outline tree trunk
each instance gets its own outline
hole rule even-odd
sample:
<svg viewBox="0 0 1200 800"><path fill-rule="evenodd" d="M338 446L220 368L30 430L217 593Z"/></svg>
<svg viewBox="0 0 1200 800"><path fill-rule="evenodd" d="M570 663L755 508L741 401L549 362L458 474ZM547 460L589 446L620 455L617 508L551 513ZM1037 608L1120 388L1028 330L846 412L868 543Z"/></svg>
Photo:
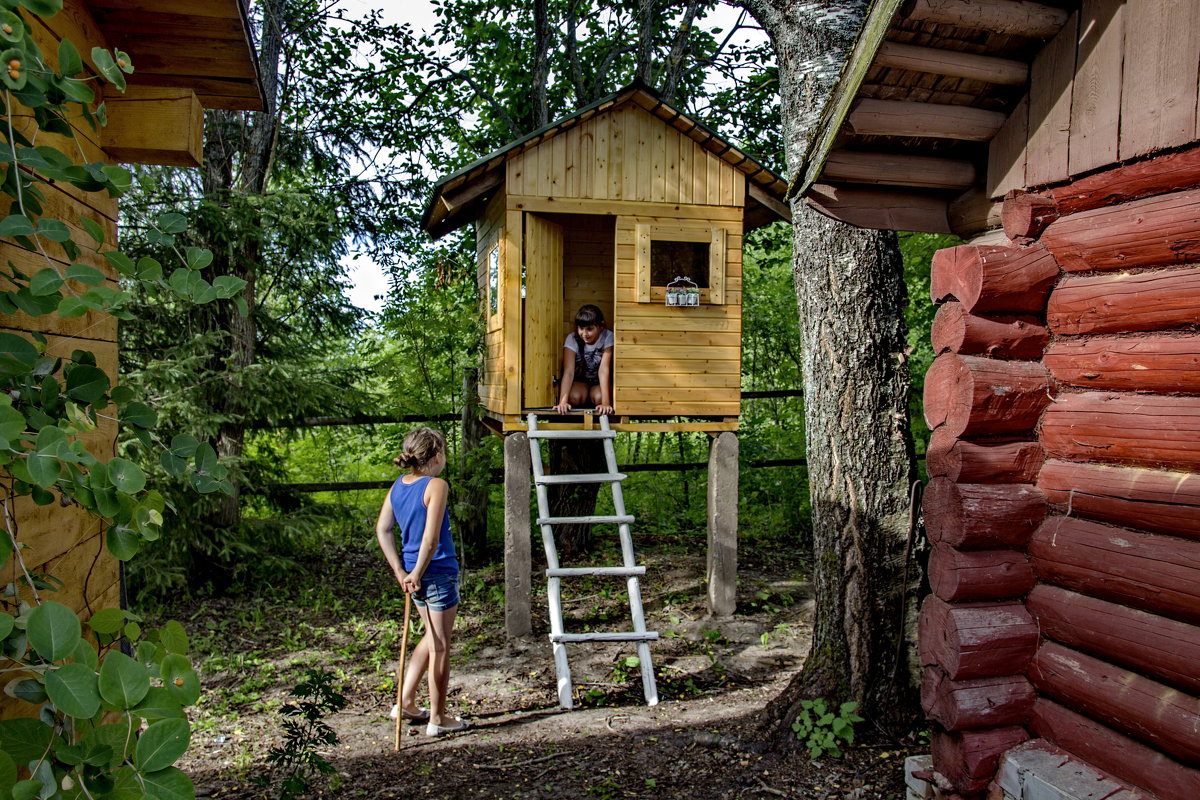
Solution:
<svg viewBox="0 0 1200 800"><path fill-rule="evenodd" d="M472 367L463 369L463 403L461 419L462 435L459 464L459 497L454 505L458 513L456 521L462 540L465 557L476 563L484 563L487 557L487 531L488 465L480 448L487 429L479 418L478 370Z"/></svg>
<svg viewBox="0 0 1200 800"><path fill-rule="evenodd" d="M814 538L813 577L816 606L813 645L804 669L768 711L780 736L787 739L801 699L816 697L860 702L860 713L878 724L910 725L918 713L917 672L909 666L909 648L915 630L918 571L908 548L909 490L916 473L907 413L909 380L905 363L904 283L895 233L856 229L818 214L793 197L793 266L805 352L803 361L807 449ZM742 0L772 38L780 70L782 119L789 172L798 171L824 104L863 16L863 2L802 2L798 0Z"/></svg>
<svg viewBox="0 0 1200 800"><path fill-rule="evenodd" d="M551 440L550 455L550 474L586 473L603 473L608 471L602 442L598 440ZM596 514L596 502L601 484L595 483L552 485L550 494L551 516L589 516ZM555 531L556 542L562 554L568 556L576 556L589 552L592 542L592 524L571 524L556 526Z"/></svg>

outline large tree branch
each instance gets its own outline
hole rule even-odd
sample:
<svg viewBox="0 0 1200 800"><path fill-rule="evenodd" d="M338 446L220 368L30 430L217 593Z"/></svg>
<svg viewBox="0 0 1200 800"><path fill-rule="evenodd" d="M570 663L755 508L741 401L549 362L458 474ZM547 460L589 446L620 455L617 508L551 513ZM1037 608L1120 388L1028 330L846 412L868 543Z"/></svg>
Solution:
<svg viewBox="0 0 1200 800"><path fill-rule="evenodd" d="M675 100L679 82L684 72L685 59L691 48L691 40L690 33L696 16L703 0L689 0L685 10L683 19L677 28L670 53L664 66L665 74L661 83L662 96L671 101Z"/></svg>
<svg viewBox="0 0 1200 800"><path fill-rule="evenodd" d="M532 92L534 127L538 130L549 123L549 106L547 94L547 86L549 71L549 56L551 33L547 13L546 0L534 0L534 14L535 20L534 65L532 77Z"/></svg>

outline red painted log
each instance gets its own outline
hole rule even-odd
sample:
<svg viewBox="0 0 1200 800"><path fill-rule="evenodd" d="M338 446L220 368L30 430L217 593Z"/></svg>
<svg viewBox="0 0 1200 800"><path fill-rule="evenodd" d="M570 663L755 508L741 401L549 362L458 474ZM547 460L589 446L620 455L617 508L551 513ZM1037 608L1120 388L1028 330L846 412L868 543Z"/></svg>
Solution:
<svg viewBox="0 0 1200 800"><path fill-rule="evenodd" d="M1091 392L1061 395L1047 409L1042 419L1040 440L1047 457L1076 461L1100 461L1152 467L1175 468L1200 471L1200 397L1176 397Z"/></svg>
<svg viewBox="0 0 1200 800"><path fill-rule="evenodd" d="M969 484L955 483L945 478L933 478L926 490L923 501L925 525L931 542L944 544L963 549L1023 548L1032 533L1047 515L1047 501L1041 491L1029 484Z"/></svg>
<svg viewBox="0 0 1200 800"><path fill-rule="evenodd" d="M1059 217L1160 194L1200 187L1200 147L1117 167L1081 178L1067 185L1035 194L1015 193L1005 198L1002 215L1005 232L1014 242L1024 238L1036 239L1046 227Z"/></svg>
<svg viewBox="0 0 1200 800"><path fill-rule="evenodd" d="M1032 441L1004 441L982 440L971 441L957 438L941 427L931 435L926 454L926 468L930 477L945 477L954 482L971 483L1033 483L1044 458L1040 445Z"/></svg>
<svg viewBox="0 0 1200 800"><path fill-rule="evenodd" d="M1060 505L1068 516L1080 516L1114 524L1200 540L1200 474L1192 472L1155 470L1133 467L1121 467L1052 460L1045 463L1037 479L1037 484L1051 502Z"/></svg>
<svg viewBox="0 0 1200 800"><path fill-rule="evenodd" d="M1028 551L1039 580L1099 598L1193 624L1200 624L1200 542L1163 535L1107 526L1085 520L1052 516L1037 530L1031 540Z"/></svg>
<svg viewBox="0 0 1200 800"><path fill-rule="evenodd" d="M1200 190L1193 189L1116 204L1065 216L1050 224L1038 240L1051 251L1063 269L1069 272L1100 270L1122 270L1137 267L1162 266L1191 263L1200 260Z"/></svg>
<svg viewBox="0 0 1200 800"><path fill-rule="evenodd" d="M1020 433L1032 430L1049 400L1049 373L1040 362L1008 361L944 353L934 360L926 375L924 389L924 416L931 430L945 426L946 432L957 437L971 437Z"/></svg>
<svg viewBox="0 0 1200 800"><path fill-rule="evenodd" d="M1161 335L1141 338L1119 337L1099 337L1082 340L1058 340L1045 354L1044 363L1059 383L1096 389L1123 390L1169 393L1200 393L1200 335Z"/></svg>
<svg viewBox="0 0 1200 800"><path fill-rule="evenodd" d="M1030 681L1038 691L1071 708L1170 755L1191 766L1200 765L1200 739L1195 732L1200 719L1200 699L1104 661L1054 642L1047 642L1039 649L1029 672Z"/></svg>
<svg viewBox="0 0 1200 800"><path fill-rule="evenodd" d="M1194 330L1197 326L1196 308L1200 306L1200 268L1183 268L1111 275L1066 276L1051 294L1046 308L1047 326L1057 335L1120 333L1182 329Z"/></svg>
<svg viewBox="0 0 1200 800"><path fill-rule="evenodd" d="M932 324L931 339L935 353L949 352L967 355L983 355L995 358L1034 360L1041 358L1049 339L1048 331L1038 318L1030 315L980 315L968 314L959 302L947 302L940 307Z"/></svg>
<svg viewBox="0 0 1200 800"><path fill-rule="evenodd" d="M926 598L923 604L918 633L921 666L939 666L953 681L1024 673L1037 647L1039 636L1036 624L1021 603L962 603L950 604L932 595Z"/></svg>
<svg viewBox="0 0 1200 800"><path fill-rule="evenodd" d="M1029 595L1026 605L1046 637L1149 676L1194 695L1200 695L1200 627L1098 599L1050 585L1040 584Z"/></svg>
<svg viewBox="0 0 1200 800"><path fill-rule="evenodd" d="M1005 196L1002 204L1001 213L1002 226L1009 239L1018 245L1026 245L1037 239L1046 227L1062 215L1056 208L1053 197L1046 194L1028 193L1017 189Z"/></svg>
<svg viewBox="0 0 1200 800"><path fill-rule="evenodd" d="M974 731L949 732L937 731L932 735L931 746L934 769L943 775L964 795L977 795L985 791L995 774L1003 752L1031 738L1026 730L1018 725Z"/></svg>
<svg viewBox="0 0 1200 800"><path fill-rule="evenodd" d="M1044 310L1047 294L1061 272L1054 258L1040 243L1028 247L964 245L937 251L934 255L931 270L931 295L935 304L956 298L969 313L1005 312L1012 313L1027 312L1040 313Z"/></svg>
<svg viewBox="0 0 1200 800"><path fill-rule="evenodd" d="M1032 728L1035 733L1123 781L1151 792L1162 800L1195 800L1200 797L1200 771L1188 767L1151 748L1045 698L1038 698L1034 705Z"/></svg>
<svg viewBox="0 0 1200 800"><path fill-rule="evenodd" d="M943 545L937 545L932 548L928 564L928 574L931 587L936 595L947 602L1010 599L1021 597L1030 591L1036 583L1032 565L1024 553L1014 550L994 550L966 551Z"/></svg>
<svg viewBox="0 0 1200 800"><path fill-rule="evenodd" d="M1028 721L1035 697L1033 687L1024 676L1006 676L960 681L951 680L937 666L924 669L921 691L921 703L928 717L949 731L956 731L1024 724Z"/></svg>

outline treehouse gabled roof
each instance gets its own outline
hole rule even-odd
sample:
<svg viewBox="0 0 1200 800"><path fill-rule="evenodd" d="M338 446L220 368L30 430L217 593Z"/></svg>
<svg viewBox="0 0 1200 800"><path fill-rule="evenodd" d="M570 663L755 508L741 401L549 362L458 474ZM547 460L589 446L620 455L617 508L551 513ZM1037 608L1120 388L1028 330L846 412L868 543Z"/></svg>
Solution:
<svg viewBox="0 0 1200 800"><path fill-rule="evenodd" d="M202 106L207 108L263 111L266 106L244 0L84 0L100 30L88 38L104 40L108 48L116 48L129 52L136 70L128 78L129 85L193 89Z"/></svg>
<svg viewBox="0 0 1200 800"><path fill-rule="evenodd" d="M785 201L787 185L783 178L731 144L718 134L670 104L642 83L636 82L577 111L506 145L438 181L422 217L422 227L437 238L473 220L484 203L505 180L505 166L508 160L551 139L559 134L626 103L635 104L747 176L747 227L752 228L776 219L788 219L790 214Z"/></svg>
<svg viewBox="0 0 1200 800"><path fill-rule="evenodd" d="M985 191L990 146L1013 113L1019 113L1036 69L1066 71L1068 80L1073 64L1035 65L1035 59L1080 6L1078 0L1052 0L982 4L937 2L933 0L873 0L854 46L826 106L806 156L790 187L823 213L863 227L950 232L948 206L971 190Z"/></svg>

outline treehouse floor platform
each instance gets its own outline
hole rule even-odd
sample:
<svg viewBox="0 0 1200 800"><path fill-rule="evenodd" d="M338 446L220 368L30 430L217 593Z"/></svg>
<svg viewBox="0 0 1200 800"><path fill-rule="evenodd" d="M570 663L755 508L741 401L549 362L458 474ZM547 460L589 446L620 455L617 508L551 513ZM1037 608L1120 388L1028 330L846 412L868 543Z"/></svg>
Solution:
<svg viewBox="0 0 1200 800"><path fill-rule="evenodd" d="M495 433L502 435L512 432L529 430L525 415L533 413L538 415L540 430L586 430L599 429L599 415L589 410L574 411L567 414L555 414L549 407L523 409L520 415L497 414L486 410L482 418L485 425ZM636 417L614 414L609 416L611 429L620 432L737 432L739 424L739 417Z"/></svg>

